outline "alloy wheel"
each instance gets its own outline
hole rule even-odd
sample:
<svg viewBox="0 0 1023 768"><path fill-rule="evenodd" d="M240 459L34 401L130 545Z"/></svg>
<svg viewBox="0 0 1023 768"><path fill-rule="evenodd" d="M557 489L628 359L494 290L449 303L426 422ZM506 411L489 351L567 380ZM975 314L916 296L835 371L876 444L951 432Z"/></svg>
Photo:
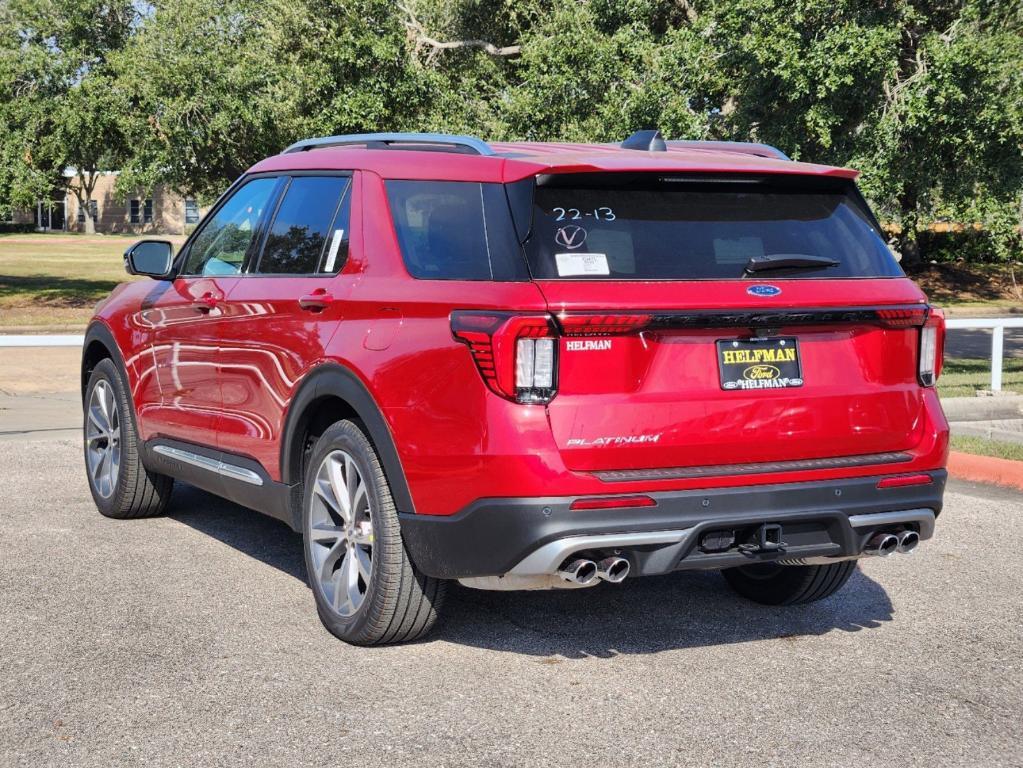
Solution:
<svg viewBox="0 0 1023 768"><path fill-rule="evenodd" d="M312 566L311 580L315 580L327 604L342 617L350 617L358 611L368 592L372 576L372 553L373 543L372 512L366 483L353 457L343 450L334 450L323 459L314 477L306 534L306 545L309 549Z"/></svg>
<svg viewBox="0 0 1023 768"><path fill-rule="evenodd" d="M121 455L120 432L120 422L114 390L108 381L99 380L92 391L88 405L85 435L87 461L90 479L94 489L102 498L109 498L116 488L119 475Z"/></svg>

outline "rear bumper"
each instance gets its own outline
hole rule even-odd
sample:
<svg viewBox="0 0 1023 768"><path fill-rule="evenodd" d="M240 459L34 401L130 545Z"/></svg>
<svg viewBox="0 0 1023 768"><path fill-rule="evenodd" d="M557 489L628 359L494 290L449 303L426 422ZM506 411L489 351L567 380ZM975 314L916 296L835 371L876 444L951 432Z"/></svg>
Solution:
<svg viewBox="0 0 1023 768"><path fill-rule="evenodd" d="M656 507L569 511L574 497L482 499L457 514L447 517L401 514L402 531L409 554L420 570L437 578L464 578L549 572L575 551L621 551L631 560L634 575L656 575L682 569L719 569L757 561L859 556L873 533L897 524L917 530L926 539L934 529L931 520L940 513L947 474L944 470L933 470L930 484L878 490L878 477L691 491L654 492L647 494L657 502ZM748 554L734 549L709 553L700 546L705 533L721 530L750 531L767 522L782 525L786 547L781 552ZM902 511L901 517L881 514Z"/></svg>

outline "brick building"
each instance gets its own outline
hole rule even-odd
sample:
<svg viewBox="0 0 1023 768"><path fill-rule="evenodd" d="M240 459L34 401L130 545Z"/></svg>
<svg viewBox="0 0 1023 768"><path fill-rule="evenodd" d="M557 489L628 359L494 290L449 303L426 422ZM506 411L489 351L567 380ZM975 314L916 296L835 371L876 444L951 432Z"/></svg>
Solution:
<svg viewBox="0 0 1023 768"><path fill-rule="evenodd" d="M165 234L183 234L191 231L207 209L200 207L195 199L183 197L158 184L148 195L141 193L124 195L114 192L118 172L108 172L100 175L93 193L92 206L96 222L95 229L96 233ZM74 193L69 191L62 196L58 192L51 201L39 200L34 209L15 209L6 221L13 223L34 223L37 229L44 231L63 230L82 233L86 230L85 212Z"/></svg>

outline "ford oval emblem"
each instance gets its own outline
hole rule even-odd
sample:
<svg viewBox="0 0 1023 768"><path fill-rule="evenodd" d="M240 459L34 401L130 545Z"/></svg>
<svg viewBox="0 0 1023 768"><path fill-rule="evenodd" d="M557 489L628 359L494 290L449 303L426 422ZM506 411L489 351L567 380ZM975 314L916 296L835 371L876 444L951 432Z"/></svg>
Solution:
<svg viewBox="0 0 1023 768"><path fill-rule="evenodd" d="M747 287L747 293L753 296L764 297L771 297L779 295L781 293L781 289L773 285L760 284Z"/></svg>

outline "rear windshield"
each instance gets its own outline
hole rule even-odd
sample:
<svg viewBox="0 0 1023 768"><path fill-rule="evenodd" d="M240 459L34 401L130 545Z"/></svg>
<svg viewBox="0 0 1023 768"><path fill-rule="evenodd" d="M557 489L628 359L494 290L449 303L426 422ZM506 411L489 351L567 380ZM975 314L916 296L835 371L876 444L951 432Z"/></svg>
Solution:
<svg viewBox="0 0 1023 768"><path fill-rule="evenodd" d="M903 273L851 182L800 178L722 180L594 174L540 177L534 194L532 228L524 246L532 274L535 279L629 280L750 279L750 260L782 262L791 265L755 271L758 278L901 277Z"/></svg>

